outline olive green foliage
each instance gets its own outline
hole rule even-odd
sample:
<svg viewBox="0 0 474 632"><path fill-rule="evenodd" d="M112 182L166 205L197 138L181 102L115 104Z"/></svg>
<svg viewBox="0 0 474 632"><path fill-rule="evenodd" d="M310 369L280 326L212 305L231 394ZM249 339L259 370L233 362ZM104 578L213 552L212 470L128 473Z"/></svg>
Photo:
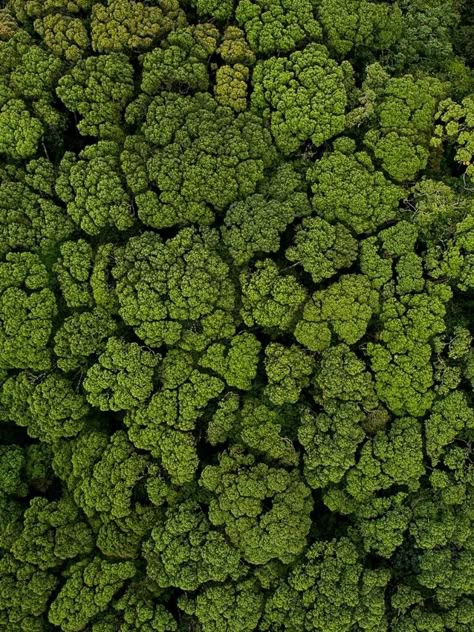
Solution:
<svg viewBox="0 0 474 632"><path fill-rule="evenodd" d="M161 45L143 56L143 73L141 87L144 93L150 95L156 95L165 89L169 89L176 85L185 85L196 90L207 90L209 83L207 64L209 57L216 52L219 30L211 24L200 24L195 27L187 27L171 32Z"/></svg>
<svg viewBox="0 0 474 632"><path fill-rule="evenodd" d="M242 295L242 318L247 327L256 324L264 328L277 328L281 330L289 330L297 318L307 295L304 287L292 274L284 274L275 262L270 259L256 261L253 271L249 270L245 271L241 274L240 280Z"/></svg>
<svg viewBox="0 0 474 632"><path fill-rule="evenodd" d="M53 321L57 312L56 299L51 288L47 270L38 255L28 252L9 252L0 265L0 368L7 368L45 370L51 367L51 354L48 344L53 328Z"/></svg>
<svg viewBox="0 0 474 632"><path fill-rule="evenodd" d="M427 164L429 155L428 148L438 102L443 95L444 87L438 79L429 77L417 80L411 74L400 78L390 78L381 90L374 111L380 125L369 130L365 137L365 144L371 149L386 171L397 182L412 181Z"/></svg>
<svg viewBox="0 0 474 632"><path fill-rule="evenodd" d="M304 219L296 229L292 243L285 253L285 257L290 261L302 266L304 270L310 274L314 283L318 283L335 275L340 268L349 268L357 258L358 245L348 229L340 223L332 224L319 217L315 216Z"/></svg>
<svg viewBox="0 0 474 632"><path fill-rule="evenodd" d="M298 341L312 351L320 351L330 346L334 333L340 340L352 345L362 338L366 331L372 315L378 311L378 293L371 288L369 280L365 276L357 275L344 275L326 289L315 292L304 308L301 319L295 329L295 336Z"/></svg>
<svg viewBox="0 0 474 632"><path fill-rule="evenodd" d="M107 342L104 352L98 356L98 362L90 367L84 380L83 384L88 400L92 405L100 410L126 410L134 407L145 401L152 392L154 370L161 357L150 351L142 349L137 343L128 343L112 336Z"/></svg>
<svg viewBox="0 0 474 632"><path fill-rule="evenodd" d="M66 74L62 76L58 83L57 94L69 110L78 113L81 117L77 127L81 134L86 135L97 136L103 139L112 139L121 138L122 134L121 123L121 115L127 104L133 95L133 69L126 56L118 53L113 53L105 55L92 56L80 61Z"/></svg>
<svg viewBox="0 0 474 632"><path fill-rule="evenodd" d="M302 50L295 52L286 57L272 57L257 63L253 76L253 90L251 98L251 109L269 121L272 133L278 148L285 154L297 151L301 144L310 141L317 146L343 131L347 101L344 69L331 58L326 47L319 44L310 44Z"/></svg>
<svg viewBox="0 0 474 632"><path fill-rule="evenodd" d="M135 195L140 219L148 226L160 228L197 222L203 225L213 224L215 213L221 212L230 204L255 192L257 185L264 177L264 169L274 163L276 153L271 143L270 134L259 117L248 112L236 115L227 107L220 106L207 92L193 96L164 92L151 101L138 135L127 137L122 155L122 166L127 178L128 185ZM138 113L130 105L128 117L133 122Z"/></svg>
<svg viewBox="0 0 474 632"><path fill-rule="evenodd" d="M165 35L174 28L186 24L186 18L177 0L167 0L157 3L136 2L129 0L109 0L105 3L94 3L92 7L91 20L91 37L93 50L100 53L119 52L130 50L137 51L149 49Z"/></svg>
<svg viewBox="0 0 474 632"><path fill-rule="evenodd" d="M217 251L218 235L214 230L205 230L201 233L192 228L180 230L175 237L164 242L156 233L146 232L129 240L126 246L117 252L112 274L116 282L116 290L120 306L120 314L125 322L134 328L137 335L146 343L155 347L165 343L171 345L179 343L186 348L204 348L210 341L226 337L234 331L232 311L235 303L235 292L234 285L228 275L228 266Z"/></svg>
<svg viewBox="0 0 474 632"><path fill-rule="evenodd" d="M0 631L13 632L469 632L474 629L474 397L474 12L471 0L3 0L0 9Z"/></svg>
<svg viewBox="0 0 474 632"><path fill-rule="evenodd" d="M325 155L309 169L307 175L313 193L312 204L315 211L328 222L341 222L358 234L374 230L397 217L397 207L403 192L385 177L382 173L376 170L370 156L365 152L355 152L355 143L349 139L339 139L334 144L334 151Z"/></svg>
<svg viewBox="0 0 474 632"><path fill-rule="evenodd" d="M354 48L361 48L376 51L389 49L398 41L401 36L403 22L402 13L398 4L380 3L369 0L321 0L319 4L319 12L321 23L330 45L338 55L345 56Z"/></svg>
<svg viewBox="0 0 474 632"><path fill-rule="evenodd" d="M223 453L217 466L208 466L204 469L199 483L211 493L209 505L209 518L212 524L217 526L222 525L229 539L242 553L244 559L253 564L263 564L272 559L278 559L284 562L290 562L303 550L310 525L309 515L312 507L309 489L301 479L296 470L291 473L282 468L270 467L236 448L227 453ZM243 486L248 492L241 497L239 491ZM271 506L265 510L265 501Z"/></svg>
<svg viewBox="0 0 474 632"><path fill-rule="evenodd" d="M246 263L251 260L254 254L261 252L269 253L278 251L280 244L280 236L296 217L309 214L310 208L307 194L301 190L303 183L301 174L293 170L289 164L280 167L264 191L249 196L244 200L231 205L227 211L221 233L224 240L234 261L239 265Z"/></svg>
<svg viewBox="0 0 474 632"><path fill-rule="evenodd" d="M239 0L235 14L237 21L244 29L252 49L259 53L266 54L291 52L304 42L319 40L321 36L321 28L315 16L315 3L310 0L302 0L296 3L289 0Z"/></svg>
<svg viewBox="0 0 474 632"><path fill-rule="evenodd" d="M79 158L74 154L66 152L60 165L56 185L56 191L61 200L66 203L67 211L75 223L87 234L96 235L104 228L115 227L121 230L126 230L134 224L133 207L132 202L127 194L119 169L118 145L111 141L99 141L98 143L85 149L79 154Z"/></svg>

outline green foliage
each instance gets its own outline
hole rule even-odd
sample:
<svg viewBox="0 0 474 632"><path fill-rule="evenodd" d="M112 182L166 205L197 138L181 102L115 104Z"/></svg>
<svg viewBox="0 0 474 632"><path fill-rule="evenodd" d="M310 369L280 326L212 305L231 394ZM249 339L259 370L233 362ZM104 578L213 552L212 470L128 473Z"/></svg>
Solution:
<svg viewBox="0 0 474 632"><path fill-rule="evenodd" d="M78 509L69 497L65 497L56 502L48 502L46 498L36 497L31 502L24 515L24 521L23 528L12 548L12 552L17 560L36 566L42 571L59 566L66 561L91 552L94 547L94 539L90 528L82 518Z"/></svg>
<svg viewBox="0 0 474 632"><path fill-rule="evenodd" d="M242 318L247 327L257 324L264 328L277 328L281 330L290 330L297 318L307 295L304 286L298 282L294 276L282 274L275 262L270 259L256 261L253 272L248 270L243 272L240 277L242 296Z"/></svg>
<svg viewBox="0 0 474 632"><path fill-rule="evenodd" d="M177 26L182 26L186 24L186 17L180 8L178 0L167 0L160 2L155 6L142 2L134 2L130 0L108 0L107 4L94 3L92 8L91 27L92 46L95 51L101 53L120 52L128 50L143 50L151 48L154 43Z"/></svg>
<svg viewBox="0 0 474 632"><path fill-rule="evenodd" d="M40 632L46 625L45 617L48 607L48 602L57 584L57 579L53 574L40 570L33 565L16 560L11 554L5 554L0 560L0 623L5 629L20 630L32 630L32 632Z"/></svg>
<svg viewBox="0 0 474 632"><path fill-rule="evenodd" d="M216 52L219 31L211 24L200 24L195 27L191 26L173 31L160 46L143 56L143 72L141 86L144 93L148 95L156 95L165 90L169 90L175 85L183 85L195 90L206 91L209 85L209 81L207 65L208 58Z"/></svg>
<svg viewBox="0 0 474 632"><path fill-rule="evenodd" d="M255 453L272 459L284 465L295 465L298 461L298 454L290 438L284 435L292 431L291 425L293 421L288 415L288 409L281 411L274 407L269 406L250 396L242 399L236 393L229 393L226 397L220 400L217 408L208 425L207 432L208 441L212 445L223 443L230 438L235 442L245 446Z"/></svg>
<svg viewBox="0 0 474 632"><path fill-rule="evenodd" d="M186 591L192 591L209 581L222 582L229 577L237 578L240 573L240 556L238 551L230 544L222 533L214 529L197 502L192 500L187 500L169 508L163 521L152 530L150 539L144 544L143 552L147 563L147 571L151 579L162 587L176 586Z"/></svg>
<svg viewBox="0 0 474 632"><path fill-rule="evenodd" d="M4 445L0 446L0 493L3 495L12 495L22 497L27 495L27 486L22 479L22 475L25 464L25 457L21 446L14 445Z"/></svg>
<svg viewBox="0 0 474 632"><path fill-rule="evenodd" d="M319 146L329 139L343 131L347 98L344 81L344 69L329 57L326 47L319 44L310 44L302 50L293 53L288 57L274 57L257 63L252 77L253 89L251 97L251 109L270 122L270 127L277 146L285 155L296 152L304 142L311 141L315 146Z"/></svg>
<svg viewBox="0 0 474 632"><path fill-rule="evenodd" d="M83 136L96 136L106 140L114 140L121 139L123 135L121 114L134 94L133 69L126 56L119 53L112 54L89 57L78 62L69 73L62 76L58 83L57 94L64 104L70 111L79 113L81 118L76 127Z"/></svg>
<svg viewBox="0 0 474 632"><path fill-rule="evenodd" d="M429 143L434 124L438 101L442 98L445 88L439 80L430 77L416 80L412 75L389 79L380 94L376 114L379 126L368 131L365 136L365 144L370 148L385 170L396 182L412 181L422 169L426 167L429 155Z"/></svg>
<svg viewBox="0 0 474 632"><path fill-rule="evenodd" d="M9 418L21 426L26 426L28 434L33 437L49 443L61 437L71 437L77 435L83 427L85 422L84 418L89 413L89 408L84 396L75 389L69 380L59 373L51 372L46 375L32 376L24 371L6 381L3 386L1 400L8 412Z"/></svg>
<svg viewBox="0 0 474 632"><path fill-rule="evenodd" d="M196 442L193 433L199 420L209 403L221 393L225 384L218 378L193 369L192 356L175 350L169 352L163 364L161 375L163 388L154 394L147 406L139 408L125 417L130 439L139 449L150 451L153 456L160 459L162 465L173 481L181 484L192 480L198 465Z"/></svg>
<svg viewBox="0 0 474 632"><path fill-rule="evenodd" d="M228 276L228 266L217 252L218 237L216 232L204 229L201 233L191 227L182 230L174 237L164 242L156 233L146 232L138 237L132 237L124 248L117 252L115 265L112 270L120 306L119 312L124 321L133 328L138 336L147 344L158 348L163 342L169 345L178 343L185 348L204 348L210 341L226 337L234 332L232 313L235 299L234 285Z"/></svg>
<svg viewBox="0 0 474 632"><path fill-rule="evenodd" d="M312 502L309 490L300 478L296 470L289 472L282 468L270 467L235 447L227 453L222 453L217 466L207 466L202 472L200 484L212 494L209 504L209 518L212 524L217 526L222 525L229 539L242 553L244 559L253 564L264 564L273 558L287 563L293 560L303 550L310 525L309 515L312 509ZM271 508L265 509L267 502Z"/></svg>
<svg viewBox="0 0 474 632"><path fill-rule="evenodd" d="M136 630L144 632L176 632L178 628L174 617L158 599L157 591L153 589L153 584L147 587L147 581L138 581L130 583L125 593L112 605L117 614L111 623L111 627L102 628L100 622L94 625L92 630L106 630L112 632L119 624L121 632L132 632Z"/></svg>
<svg viewBox="0 0 474 632"><path fill-rule="evenodd" d="M322 159L308 170L308 178L313 193L312 204L315 211L328 222L339 221L358 234L373 231L383 224L396 218L398 203L402 196L401 190L387 180L383 174L375 169L370 156L365 152L354 152L355 144L348 139L339 139L334 145L334 151L324 155Z"/></svg>
<svg viewBox="0 0 474 632"><path fill-rule="evenodd" d="M253 193L264 176L264 169L274 162L275 154L270 135L259 117L246 112L235 115L229 108L218 105L210 95L201 92L192 97L164 91L152 100L146 111L146 117L138 135L127 137L122 155L122 166L127 178L128 185L135 195L139 218L148 226L160 228L197 222L203 225L212 224L216 212L221 212L232 203ZM135 122L135 116L131 108L127 117L130 122Z"/></svg>
<svg viewBox="0 0 474 632"><path fill-rule="evenodd" d="M338 483L349 469L355 465L356 451L365 435L362 425L364 414L358 405L352 402L344 402L340 404L330 403L325 407L325 411L315 415L308 409L303 410L301 424L298 430L298 438L304 449L304 470L305 478L312 488L324 488L331 484Z"/></svg>
<svg viewBox="0 0 474 632"><path fill-rule="evenodd" d="M85 559L70 566L65 573L66 581L51 605L48 616L50 623L58 626L66 632L73 632L84 628L96 615L105 610L115 594L120 590L126 581L134 576L136 570L132 562L110 562L96 557L91 559Z"/></svg>
<svg viewBox="0 0 474 632"><path fill-rule="evenodd" d="M433 370L430 362L432 351L429 343L434 336L444 331L445 302L450 298L451 294L448 287L437 286L438 292L409 295L399 300L393 297L386 301L379 316L383 325L379 343L369 343L366 347L371 360L372 369L375 373L377 393L381 400L386 403L389 409L397 415L406 414L422 417L430 407L433 400Z"/></svg>
<svg viewBox="0 0 474 632"><path fill-rule="evenodd" d="M230 107L237 112L245 111L247 107L247 98L249 75L249 69L241 64L237 64L234 66L222 66L217 70L216 75L215 97L217 102L221 105Z"/></svg>
<svg viewBox="0 0 474 632"><path fill-rule="evenodd" d="M60 255L54 265L54 269L62 296L66 304L70 308L91 307L93 304L93 298L89 282L91 274L93 262L93 253L91 245L83 239L79 239L76 241L67 241L60 245Z"/></svg>
<svg viewBox="0 0 474 632"><path fill-rule="evenodd" d="M69 62L77 62L82 56L89 43L89 38L87 30L81 19L55 13L57 14L48 14L44 18L35 20L34 25L35 30L39 35L49 49L58 57L63 58Z"/></svg>
<svg viewBox="0 0 474 632"><path fill-rule="evenodd" d="M389 578L389 571L382 569L372 570L363 567L363 558L348 537L314 544L308 550L305 558L292 569L287 583L281 583L266 605L263 629L302 630L310 630L338 632L343 630L348 632L356 626L363 630L383 629L386 624L384 613L384 594ZM291 613L290 617L285 616L287 612Z"/></svg>
<svg viewBox="0 0 474 632"><path fill-rule="evenodd" d="M444 398L437 401L433 404L432 410L430 415L425 422L426 444L426 450L434 465L437 463L445 447L452 443L456 438L467 430L474 430L474 412L468 404L463 393L456 391L449 394Z"/></svg>
<svg viewBox="0 0 474 632"><path fill-rule="evenodd" d="M61 200L66 203L67 212L78 226L89 235L95 235L104 229L115 227L123 231L128 229L134 224L133 205L128 195L121 177L119 163L119 148L116 143L108 141L100 141L96 144L88 146L78 156L69 152L65 154L60 164L56 185L56 191Z"/></svg>
<svg viewBox="0 0 474 632"><path fill-rule="evenodd" d="M135 407L146 400L152 393L154 372L160 360L160 356L142 348L136 343L128 343L116 337L109 337L104 350L98 357L98 362L90 367L83 382L83 386L87 394L88 401L95 407L102 411L113 410L127 410Z"/></svg>
<svg viewBox="0 0 474 632"><path fill-rule="evenodd" d="M319 12L320 20L331 46L337 54L343 56L348 54L353 49L365 48L374 51L390 49L399 40L402 30L402 12L397 4L392 5L362 0L321 0L319 4Z"/></svg>
<svg viewBox="0 0 474 632"><path fill-rule="evenodd" d="M285 252L285 257L290 261L301 265L305 271L310 274L314 283L316 284L335 275L339 269L350 267L357 257L358 251L358 244L346 227L339 223L332 225L320 217L310 217L304 219L296 229L292 244Z"/></svg>
<svg viewBox="0 0 474 632"><path fill-rule="evenodd" d="M23 101L16 99L5 99L0 96L0 152L14 159L24 159L34 156L37 151L39 143L44 133L44 129L41 123L37 118L32 116L24 106Z"/></svg>
<svg viewBox="0 0 474 632"><path fill-rule="evenodd" d="M108 338L117 332L117 324L103 308L96 308L95 310L75 313L66 318L56 333L54 339L54 352L57 358L56 362L58 367L66 372L85 367L89 358L102 352L105 348Z"/></svg>
<svg viewBox="0 0 474 632"><path fill-rule="evenodd" d="M365 409L371 410L377 407L377 400L373 380L364 361L358 357L347 345L342 343L331 347L323 352L314 379L314 394L315 400L323 405L334 400L345 402L353 402L360 403Z"/></svg>
<svg viewBox="0 0 474 632"><path fill-rule="evenodd" d="M0 263L0 368L9 368L41 370L49 369L51 365L51 352L47 346L52 332L53 322L57 312L55 296L51 289L47 270L38 256L28 252L20 253L7 253L4 261Z"/></svg>
<svg viewBox="0 0 474 632"><path fill-rule="evenodd" d="M256 630L262 613L264 598L256 582L251 580L245 580L235 584L225 584L205 587L197 595L195 599L184 597L179 603L179 607L186 613L195 615L201 625L203 630L207 632L217 632L224 629L230 632L244 632Z"/></svg>
<svg viewBox="0 0 474 632"><path fill-rule="evenodd" d="M344 275L326 289L314 293L312 297L305 305L302 316L295 329L295 336L298 341L312 351L322 351L331 345L332 336L336 335L340 340L349 344L354 344L364 336L372 315L378 311L378 292L372 289L367 278L361 275Z"/></svg>
<svg viewBox="0 0 474 632"><path fill-rule="evenodd" d="M275 53L289 53L300 47L302 43L321 39L321 28L314 14L314 3L310 0L305 0L295 3L290 0L279 0L275 2L270 0L239 0L235 14L236 19L245 31L249 42L253 50L264 55Z"/></svg>
<svg viewBox="0 0 474 632"><path fill-rule="evenodd" d="M435 133L431 142L436 148L442 141L452 143L456 149L455 160L466 168L465 172L471 179L474 175L474 166L473 162L474 146L474 97L468 96L460 104L455 102L451 99L444 100L439 105L439 110L436 117L439 122L435 129Z"/></svg>
<svg viewBox="0 0 474 632"><path fill-rule="evenodd" d="M265 370L267 375L268 383L264 390L265 394L274 405L282 405L286 403L297 403L301 390L309 384L309 379L313 371L313 358L302 349L295 344L290 347L286 347L278 343L270 343L265 350Z"/></svg>
<svg viewBox="0 0 474 632"><path fill-rule="evenodd" d="M40 145L44 147L43 142L51 131L53 135L61 134L63 126L63 118L53 104L55 86L60 75L62 67L61 62L35 43L26 31L18 30L11 36L0 42L0 153L14 160L23 160L35 155ZM51 128L57 128L54 133Z"/></svg>
<svg viewBox="0 0 474 632"><path fill-rule="evenodd" d="M284 164L277 169L265 192L255 194L230 206L225 216L221 232L224 242L227 246L232 257L238 266L248 262L254 255L261 252L268 253L278 251L280 244L280 236L285 230L296 218L310 213L310 206L306 193L301 191L303 184L300 174L292 169L289 164Z"/></svg>
<svg viewBox="0 0 474 632"><path fill-rule="evenodd" d="M191 0L191 4L195 7L199 16L210 16L218 20L224 21L229 19L232 16L234 0Z"/></svg>
<svg viewBox="0 0 474 632"><path fill-rule="evenodd" d="M474 135L474 9L466 0L3 0L0 19L0 630L17 632L469 632L474 629L473 589L474 507L473 443Z"/></svg>
<svg viewBox="0 0 474 632"><path fill-rule="evenodd" d="M129 441L124 431L117 431L109 438L105 433L94 430L86 430L72 441L59 443L55 446L55 454L53 464L56 473L64 480L76 503L89 518L101 515L106 518L119 519L127 517L132 511L134 500L134 488L142 478L148 463L147 457L137 452Z"/></svg>
<svg viewBox="0 0 474 632"><path fill-rule="evenodd" d="M230 65L239 64L246 66L251 66L255 64L256 56L245 37L245 33L240 29L233 25L229 25L225 30L222 36L222 40L218 49L220 55L225 63Z"/></svg>
<svg viewBox="0 0 474 632"><path fill-rule="evenodd" d="M450 0L446 2L442 0L401 0L399 4L403 13L402 30L401 37L396 48L391 53L390 60L395 69L399 71L408 67L416 68L420 67L432 72L446 67L453 56L452 30L459 27L459 7L460 3Z"/></svg>
<svg viewBox="0 0 474 632"><path fill-rule="evenodd" d="M73 224L61 207L51 199L42 196L24 183L12 180L4 179L0 185L0 253L3 258L9 251L20 249L40 254L46 257L53 256L57 244L69 238L73 230ZM36 177L40 178L45 185L45 176L42 172L41 163L35 169L31 161L28 165L31 170L30 180L36 181ZM43 163L47 170L51 163Z"/></svg>
<svg viewBox="0 0 474 632"><path fill-rule="evenodd" d="M250 390L257 373L257 367L261 344L254 335L244 332L231 338L229 348L222 343L215 343L209 346L205 353L199 362L200 366L211 370L223 377L228 385L243 390Z"/></svg>

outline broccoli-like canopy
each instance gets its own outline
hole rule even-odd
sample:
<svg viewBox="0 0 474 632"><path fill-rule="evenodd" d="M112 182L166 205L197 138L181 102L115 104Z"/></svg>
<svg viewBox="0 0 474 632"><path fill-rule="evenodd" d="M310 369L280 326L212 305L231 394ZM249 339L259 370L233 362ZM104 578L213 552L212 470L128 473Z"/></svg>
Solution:
<svg viewBox="0 0 474 632"><path fill-rule="evenodd" d="M51 352L48 346L53 327L53 321L57 313L57 306L47 269L38 256L29 252L17 253L10 252L0 264L0 368L10 368L40 370L50 369L51 363Z"/></svg>
<svg viewBox="0 0 474 632"><path fill-rule="evenodd" d="M298 319L298 315L307 296L304 286L291 274L282 274L276 263L270 259L256 261L253 271L247 270L243 272L240 277L242 296L242 318L247 327L257 324L266 329L275 328L282 330L290 330L294 322Z"/></svg>
<svg viewBox="0 0 474 632"><path fill-rule="evenodd" d="M249 579L234 583L226 583L218 585L210 585L203 588L198 592L195 598L191 598L186 595L180 600L178 605L185 613L195 615L205 631L211 632L225 629L231 632L244 632L257 629L263 609L264 596L256 581Z"/></svg>
<svg viewBox="0 0 474 632"><path fill-rule="evenodd" d="M224 242L228 248L231 255L237 265L245 264L260 252L269 253L277 251L280 245L280 236L296 218L310 214L311 210L307 196L303 189L304 183L302 175L288 164L283 164L278 167L264 190L248 197L244 200L234 203L227 211L221 231Z"/></svg>
<svg viewBox="0 0 474 632"><path fill-rule="evenodd" d="M0 630L7 632L470 632L474 629L474 484L472 447L474 440L474 12L472 0L3 0L0 5Z"/></svg>
<svg viewBox="0 0 474 632"><path fill-rule="evenodd" d="M85 232L91 235L97 235L101 230L113 227L123 231L132 227L135 221L132 202L127 192L120 172L119 149L118 144L110 141L100 141L96 144L88 146L78 156L68 151L62 159L56 184L56 191L61 200L67 204L67 211L76 224Z"/></svg>
<svg viewBox="0 0 474 632"><path fill-rule="evenodd" d="M62 76L58 83L57 94L69 110L76 112L82 117L78 124L78 130L85 136L97 136L105 140L112 140L121 139L123 135L121 127L122 121L121 115L134 94L133 69L126 56L120 53L111 53L87 58L78 62L69 73Z"/></svg>
<svg viewBox="0 0 474 632"><path fill-rule="evenodd" d="M376 113L380 126L369 130L365 136L365 143L374 153L387 173L397 182L412 181L421 170L425 168L429 155L429 142L439 101L444 93L444 87L438 80L430 77L416 80L411 74L403 77L389 79L385 87L381 91Z"/></svg>
<svg viewBox="0 0 474 632"><path fill-rule="evenodd" d="M303 143L310 141L317 147L329 139L343 131L347 101L344 69L330 58L325 46L318 44L310 44L302 50L293 53L288 57L275 57L258 62L253 73L251 103L252 110L270 122L270 127L277 146L283 154L289 154L298 150Z"/></svg>
<svg viewBox="0 0 474 632"><path fill-rule="evenodd" d="M210 402L220 395L225 384L217 377L193 369L192 355L175 350L169 352L163 363L161 374L162 388L154 394L148 404L127 415L125 419L130 439L139 449L150 451L153 456L160 459L162 465L174 482L181 483L192 481L198 465L198 458L196 448L196 441L193 433L203 413Z"/></svg>
<svg viewBox="0 0 474 632"><path fill-rule="evenodd" d="M218 29L211 24L201 24L176 30L170 33L159 48L147 53L143 57L143 72L141 86L144 93L148 95L156 95L177 85L188 86L193 89L205 92L209 86L209 79L207 65L208 58L216 52L219 35Z"/></svg>
<svg viewBox="0 0 474 632"><path fill-rule="evenodd" d="M310 300L305 305L302 316L295 329L295 336L298 341L312 351L320 351L330 347L333 334L337 336L340 340L349 344L354 344L364 336L371 318L378 312L379 304L378 292L372 289L366 276L359 275L344 275L326 289L315 292Z"/></svg>
<svg viewBox="0 0 474 632"><path fill-rule="evenodd" d="M309 548L304 559L294 567L287 582L281 582L266 604L263 630L279 629L293 631L297 629L335 632L344 631L348 632L356 626L369 631L385 627L384 604L385 590L389 580L389 572L385 569L372 570L364 567L364 559L356 547L347 537L316 543Z"/></svg>
<svg viewBox="0 0 474 632"><path fill-rule="evenodd" d="M126 410L136 407L151 395L153 388L154 371L160 360L160 356L141 348L137 343L128 343L112 336L107 342L104 352L98 358L98 363L91 366L88 371L83 383L87 396L88 401L99 410Z"/></svg>
<svg viewBox="0 0 474 632"><path fill-rule="evenodd" d="M264 564L273 558L286 562L294 560L304 547L310 524L309 515L312 509L311 493L294 469L291 473L282 468L270 467L237 448L221 455L218 466L207 466L201 475L200 484L211 493L209 508L209 518L212 524L218 526L222 525L231 542L242 552L244 559L253 564Z"/></svg>
<svg viewBox="0 0 474 632"><path fill-rule="evenodd" d="M372 231L397 217L397 208L402 195L401 189L388 181L382 173L376 170L369 155L364 152L354 153L355 145L348 139L339 139L334 145L334 151L326 154L308 170L307 176L313 193L312 204L315 212L328 222L339 221L358 234Z"/></svg>
<svg viewBox="0 0 474 632"><path fill-rule="evenodd" d="M346 55L354 48L367 48L374 51L390 49L401 36L402 28L402 11L397 4L389 4L374 2L370 0L320 0L318 13L325 33L329 40L330 46L337 54L342 56Z"/></svg>
<svg viewBox="0 0 474 632"><path fill-rule="evenodd" d="M49 601L57 584L57 578L53 574L46 571L42 571L33 565L16 560L11 554L7 553L0 560L0 623L5 629L30 630L34 632L39 632L47 626L46 617Z"/></svg>
<svg viewBox="0 0 474 632"><path fill-rule="evenodd" d="M66 496L58 501L49 502L46 498L36 497L31 501L28 508L25 512L23 528L12 548L15 558L23 562L36 566L42 571L59 566L66 561L92 552L94 545L94 539L91 529L84 520L71 498Z"/></svg>
<svg viewBox="0 0 474 632"><path fill-rule="evenodd" d="M275 162L275 153L270 134L259 117L248 112L235 115L229 108L221 106L207 93L199 93L194 96L186 96L169 92L164 92L152 100L146 111L146 116L138 135L127 137L122 155L122 165L130 188L135 195L139 217L147 225L160 228L197 222L203 225L211 224L216 213L222 212L232 203L253 193L264 176L264 170ZM129 109L129 120L134 121L133 109Z"/></svg>
<svg viewBox="0 0 474 632"><path fill-rule="evenodd" d="M59 373L53 372L36 376L23 372L6 380L2 388L1 399L8 412L8 416L20 426L26 426L28 434L33 437L49 443L61 437L71 437L77 435L85 425L85 418L89 412L89 407L82 393L78 393L67 378Z"/></svg>
<svg viewBox="0 0 474 632"><path fill-rule="evenodd" d="M68 239L73 231L73 223L62 208L54 201L48 197L40 195L26 184L18 181L4 179L0 185L0 254L3 258L9 252L17 250L33 252L48 257L54 256L57 244ZM28 166L32 169L31 178L35 178L36 173L44 182L46 173L42 173L41 163L36 170L31 161ZM45 168L52 167L51 163L46 163Z"/></svg>
<svg viewBox="0 0 474 632"><path fill-rule="evenodd" d="M265 369L268 379L268 383L264 392L271 402L276 405L282 405L286 403L297 403L301 390L309 384L309 379L313 371L313 358L301 348L296 345L290 347L286 347L278 343L270 343L265 350Z"/></svg>
<svg viewBox="0 0 474 632"><path fill-rule="evenodd" d="M346 227L338 223L333 225L319 217L310 217L304 219L296 228L292 243L285 253L285 257L291 262L301 265L305 271L310 274L314 283L316 284L335 275L339 269L349 268L357 258L358 250L357 242Z"/></svg>
<svg viewBox="0 0 474 632"><path fill-rule="evenodd" d="M125 582L135 576L136 568L132 562L114 562L95 557L91 559L84 559L70 566L65 573L66 581L51 605L48 617L50 623L59 626L66 632L73 632L78 629L84 629L92 619L104 610L111 601L116 593L120 591Z"/></svg>
<svg viewBox="0 0 474 632"><path fill-rule="evenodd" d="M93 50L100 53L122 52L129 50L143 50L151 48L155 42L160 39L174 28L186 25L186 17L179 5L179 0L167 0L159 2L157 7L148 3L129 0L108 0L106 4L93 2L91 17L91 37Z"/></svg>
<svg viewBox="0 0 474 632"><path fill-rule="evenodd" d="M288 53L294 51L303 43L321 39L321 28L315 16L315 3L310 0L301 0L296 3L289 0L239 0L235 14L236 19L245 31L249 42L253 50L264 55L275 53Z"/></svg>
<svg viewBox="0 0 474 632"><path fill-rule="evenodd" d="M149 576L161 587L177 586L187 591L192 591L211 581L221 582L230 577L239 576L240 554L219 530L214 529L197 502L188 500L169 508L163 521L152 530L150 539L144 544L144 552Z"/></svg>
<svg viewBox="0 0 474 632"><path fill-rule="evenodd" d="M119 313L126 323L134 328L137 335L149 346L158 347L164 343L171 345L179 343L183 347L202 348L211 341L227 336L234 331L233 313L235 298L234 286L228 275L228 266L217 252L218 236L215 231L205 230L199 232L191 228L181 229L175 237L164 242L156 233L146 232L138 237L132 237L124 248L116 252L116 264L111 271L116 283L116 290L120 305Z"/></svg>

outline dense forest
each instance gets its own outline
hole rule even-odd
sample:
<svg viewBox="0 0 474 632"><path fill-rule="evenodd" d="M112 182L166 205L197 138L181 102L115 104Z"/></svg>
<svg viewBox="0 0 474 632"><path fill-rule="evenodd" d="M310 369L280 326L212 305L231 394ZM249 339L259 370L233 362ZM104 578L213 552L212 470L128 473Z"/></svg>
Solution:
<svg viewBox="0 0 474 632"><path fill-rule="evenodd" d="M468 0L5 0L0 3L0 630L7 632L473 632L474 623L474 2Z"/></svg>

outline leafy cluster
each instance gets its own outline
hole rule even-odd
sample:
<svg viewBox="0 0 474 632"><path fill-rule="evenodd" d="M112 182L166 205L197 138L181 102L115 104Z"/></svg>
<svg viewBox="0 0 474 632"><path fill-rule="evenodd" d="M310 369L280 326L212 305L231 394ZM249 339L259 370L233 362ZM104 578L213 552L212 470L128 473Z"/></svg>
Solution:
<svg viewBox="0 0 474 632"><path fill-rule="evenodd" d="M3 0L0 10L0 629L9 632L468 632L474 629L474 120L474 13L471 0Z"/></svg>

